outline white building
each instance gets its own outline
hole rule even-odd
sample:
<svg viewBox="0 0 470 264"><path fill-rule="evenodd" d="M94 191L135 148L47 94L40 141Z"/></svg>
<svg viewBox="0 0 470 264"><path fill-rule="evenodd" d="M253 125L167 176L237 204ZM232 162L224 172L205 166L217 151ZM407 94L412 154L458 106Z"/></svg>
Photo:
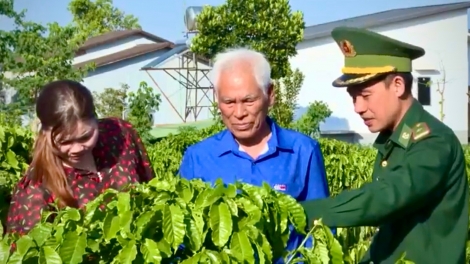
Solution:
<svg viewBox="0 0 470 264"><path fill-rule="evenodd" d="M128 92L136 92L143 81L153 89L154 93L160 95L161 102L158 111L154 112L152 116L154 124L157 128L151 131L152 135L159 137L175 132L180 126L189 125L201 128L206 127L212 124L212 113L214 97L212 86L206 74L210 69L210 61L206 59L191 53L186 43L175 43L139 29L109 32L89 39L77 50L72 63L74 67L79 68L94 64L94 69L89 71L83 79L82 83L94 93L101 93L107 88L119 89L124 85L130 86ZM17 91L11 88L2 89L0 82L0 104L12 102ZM7 79L15 76L10 72L5 72ZM31 121L25 118L26 123Z"/></svg>
<svg viewBox="0 0 470 264"><path fill-rule="evenodd" d="M469 120L468 113L469 65L469 39L467 10L470 6L470 2L459 3L399 9L307 27L304 34L304 41L298 45L298 54L291 59L292 66L301 70L306 77L299 95L299 106L306 107L310 101L320 100L326 102L334 113L321 127L323 134L367 144L373 142L377 135L370 133L358 115L354 112L351 98L344 89L332 87L331 82L341 74L344 58L337 45L330 36L332 29L338 26L347 26L367 28L396 39L423 47L426 51L426 55L413 63L414 74L416 81L413 90L413 94L424 106L426 110L440 119L444 113L443 121L454 130L462 143L468 143ZM433 83L429 88L417 83L418 78L430 78L420 80L420 83L429 80ZM443 96L436 90L445 88ZM442 111L439 103L444 98Z"/></svg>
<svg viewBox="0 0 470 264"><path fill-rule="evenodd" d="M79 68L94 62L95 68L84 77L83 83L93 92L101 93L106 88L119 88L124 84L129 86L129 92L136 92L141 82L147 83L161 99L158 111L153 114L154 124L158 126L171 126L171 133L175 130L174 125L187 123L199 125L198 121L204 121L212 118L212 107L213 99L212 86L206 75L210 68L208 61L191 53L185 43L177 44L142 30L135 29L111 32L91 38L82 45L73 61L74 66Z"/></svg>

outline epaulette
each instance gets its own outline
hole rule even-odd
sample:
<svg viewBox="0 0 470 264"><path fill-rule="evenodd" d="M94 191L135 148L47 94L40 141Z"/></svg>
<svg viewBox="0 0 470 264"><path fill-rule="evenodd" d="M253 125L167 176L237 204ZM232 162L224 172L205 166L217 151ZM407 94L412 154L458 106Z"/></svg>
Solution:
<svg viewBox="0 0 470 264"><path fill-rule="evenodd" d="M412 134L411 136L413 141L417 141L424 138L429 135L431 131L427 124L423 122L419 122L421 123L417 123L412 129Z"/></svg>

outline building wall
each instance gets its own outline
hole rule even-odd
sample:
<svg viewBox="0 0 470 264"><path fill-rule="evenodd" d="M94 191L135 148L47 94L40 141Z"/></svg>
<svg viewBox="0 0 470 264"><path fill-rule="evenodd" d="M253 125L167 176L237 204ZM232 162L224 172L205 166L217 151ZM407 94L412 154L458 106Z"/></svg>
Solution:
<svg viewBox="0 0 470 264"><path fill-rule="evenodd" d="M444 82L445 84L443 111L445 115L444 122L453 129L461 141L467 143L468 138L467 93L469 82L468 53L467 34L467 10L461 10L403 22L370 29L388 36L423 47L426 51L426 55L413 63L414 77L431 77L431 106L425 106L426 110L437 117L441 116L439 102L441 98L436 91L439 82L441 88ZM304 83L299 95L299 106L304 107L311 102L318 100L328 103L334 114L321 127L323 133L334 133L340 131L354 131L356 135L353 141L364 143L372 143L378 134L371 134L360 118L353 110L352 100L344 89L332 87L331 82L341 74L344 58L338 47L331 37L323 38L305 41L298 45L298 54L291 59L292 66L300 69L305 75ZM412 92L416 96L417 88L416 81Z"/></svg>
<svg viewBox="0 0 470 264"><path fill-rule="evenodd" d="M167 70L168 74L164 70L144 71L139 70L144 66L168 51L167 50L150 53L134 58L101 67L90 73L84 79L84 85L88 87L92 91L100 93L106 88L120 88L122 84L126 84L130 86L129 91L137 91L139 84L143 81L154 88L154 92L160 94L162 102L159 107L159 111L154 114L154 119L155 125L164 124L175 124L182 123L185 119L186 85L186 80L181 76L186 76L188 71L184 70L180 70L181 75L174 70ZM158 67L163 68L180 68L180 62L177 56L169 59ZM210 105L209 99L201 97L201 91L196 99L195 92L188 95L188 102L201 101L200 104ZM197 120L204 120L212 118L209 108L205 108L200 111ZM194 115L190 114L186 119L187 123L195 120ZM208 82L203 80L200 85L209 86ZM209 95L211 99L212 93Z"/></svg>
<svg viewBox="0 0 470 264"><path fill-rule="evenodd" d="M467 38L467 59L469 62L470 64L470 33L469 31ZM468 84L470 87L470 66L468 69Z"/></svg>

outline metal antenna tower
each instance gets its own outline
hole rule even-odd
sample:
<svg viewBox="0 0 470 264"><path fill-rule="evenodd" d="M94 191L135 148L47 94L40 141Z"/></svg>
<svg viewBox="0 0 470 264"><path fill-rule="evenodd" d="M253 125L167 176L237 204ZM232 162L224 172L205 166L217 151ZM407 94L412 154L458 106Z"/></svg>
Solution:
<svg viewBox="0 0 470 264"><path fill-rule="evenodd" d="M211 111L215 100L215 96L212 84L209 79L208 74L212 67L212 61L192 53L190 49L191 45L191 35L197 34L196 16L202 11L202 7L188 7L185 11L184 21L185 27L185 32L186 44L177 44L173 49L162 55L157 59L140 69L145 70L160 92L180 118L183 123L202 120L206 120L212 117ZM179 103L170 98L169 92L164 92L159 85L157 80L152 76L151 71L163 71L175 81L181 85L185 90L184 112L178 111L178 107ZM170 65L163 63L169 59L176 57L178 62L177 66L173 63ZM183 7L187 3L183 0Z"/></svg>

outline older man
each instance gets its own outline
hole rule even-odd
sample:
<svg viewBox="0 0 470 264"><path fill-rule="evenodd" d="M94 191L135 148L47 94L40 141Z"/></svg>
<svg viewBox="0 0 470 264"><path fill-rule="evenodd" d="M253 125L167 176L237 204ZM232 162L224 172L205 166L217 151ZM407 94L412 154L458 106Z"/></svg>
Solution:
<svg viewBox="0 0 470 264"><path fill-rule="evenodd" d="M366 184L361 188L344 192L333 198L304 202L304 207L311 221L321 218L325 224L335 227L368 226L379 226L378 231L367 254L360 263L395 263L405 253L407 259L415 263L438 264L449 263L465 263L469 216L468 200L469 194L464 154L458 139L452 130L425 110L412 96L412 61L424 55L425 51L421 48L364 29L344 27L333 29L332 36L345 56L344 74L333 82L334 87L347 87L347 91L352 98L355 112L360 115L371 132L380 132L374 145L378 151L373 173L373 182Z"/></svg>
<svg viewBox="0 0 470 264"><path fill-rule="evenodd" d="M207 182L214 182L221 177L225 183L233 183L239 181L255 185L261 185L263 181L267 182L275 189L290 195L299 201L324 198L329 195L322 154L318 142L303 134L279 127L274 121L267 116L269 107L274 104L274 90L270 77L271 71L270 64L261 53L246 49L235 49L217 55L212 72L212 78L222 119L227 129L188 148L184 156L180 169L180 175L188 179L199 178ZM304 238L294 233L288 243L288 250L296 248Z"/></svg>

